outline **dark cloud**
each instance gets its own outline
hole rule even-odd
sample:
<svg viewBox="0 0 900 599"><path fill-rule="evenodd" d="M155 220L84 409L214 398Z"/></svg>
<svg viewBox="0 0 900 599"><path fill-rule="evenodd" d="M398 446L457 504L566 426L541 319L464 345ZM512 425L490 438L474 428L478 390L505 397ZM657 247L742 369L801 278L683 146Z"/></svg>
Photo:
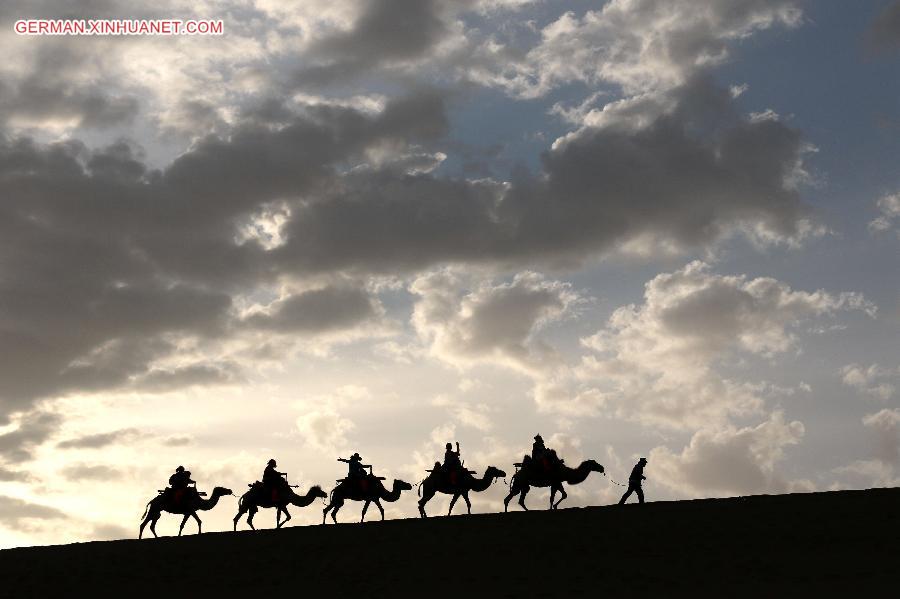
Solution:
<svg viewBox="0 0 900 599"><path fill-rule="evenodd" d="M0 482L29 482L33 480L33 478L28 472L13 470L11 470L0 466Z"/></svg>
<svg viewBox="0 0 900 599"><path fill-rule="evenodd" d="M107 73L92 71L105 51L114 51L114 47L102 38L35 37L27 39L33 49L28 54L28 66L21 77L7 76L0 84L0 122L13 120L24 125L62 124L66 126L101 129L129 123L137 116L140 104L134 95L117 89L113 82L106 79ZM24 9L17 17L37 18L30 9ZM93 75L87 79L83 78L85 71Z"/></svg>
<svg viewBox="0 0 900 599"><path fill-rule="evenodd" d="M18 529L24 525L23 520L34 519L44 520L65 519L69 518L64 513L54 508L37 504L30 503L20 499L6 496L0 496L0 520L4 525L14 529Z"/></svg>
<svg viewBox="0 0 900 599"><path fill-rule="evenodd" d="M134 380L133 384L135 388L151 392L166 392L188 387L232 384L243 380L240 366L232 362L224 362L222 363L203 363L170 369L154 368L143 375Z"/></svg>
<svg viewBox="0 0 900 599"><path fill-rule="evenodd" d="M58 414L37 411L18 416L17 429L0 435L0 457L4 462L15 464L29 461L33 456L35 449L55 434L62 422L62 418Z"/></svg>
<svg viewBox="0 0 900 599"><path fill-rule="evenodd" d="M436 46L451 33L453 15L473 4L471 0L372 0L364 4L365 8L349 30L340 32L318 41L304 57L304 62L320 57L316 64L299 68L292 77L291 83L299 87L324 85L364 74L375 67L407 62L418 62L428 57Z"/></svg>
<svg viewBox="0 0 900 599"><path fill-rule="evenodd" d="M116 468L105 465L75 464L77 465L67 466L61 470L62 475L69 481L105 481L116 480L122 478L122 472Z"/></svg>
<svg viewBox="0 0 900 599"><path fill-rule="evenodd" d="M0 347L9 358L0 363L0 391L6 413L26 409L34 399L73 390L86 391L120 387L166 390L185 385L239 381L239 369L224 363L190 364L173 369L155 364L178 351L178 338L226 339L237 331L232 297L283 277L298 278L317 273L402 274L444 263L571 266L635 240L645 238L687 248L704 246L742 227L777 237L797 234L806 210L787 181L803 155L800 134L774 119L747 121L736 113L729 94L700 78L663 98L672 109L646 109L641 128L627 125L634 113L602 126L585 127L545 154L541 174L519 173L508 186L491 180L468 181L405 171L411 156L439 143L448 126L441 94L430 89L390 101L379 114L325 105L253 113L226 138L208 135L161 172L143 166L140 149L124 140L94 152L76 140L43 145L27 139L0 139L0 299ZM331 289L297 295L250 319L252 326L316 333L359 324L374 315L374 303L360 291ZM275 207L284 213L279 246L237 235ZM266 123L267 115L292 116L287 124ZM370 152L383 155L387 148L391 159L369 164Z"/></svg>
<svg viewBox="0 0 900 599"><path fill-rule="evenodd" d="M91 434L65 440L56 444L59 449L97 449L116 444L125 443L140 437L142 434L137 428L127 428L103 433Z"/></svg>
<svg viewBox="0 0 900 599"><path fill-rule="evenodd" d="M285 228L288 242L276 251L290 269L384 271L412 270L448 261L575 266L599 252L611 251L620 244L644 238L684 248L698 247L716 241L742 227L761 230L775 238L799 235L807 210L789 181L805 150L799 133L776 120L745 121L735 110L729 94L700 78L666 98L676 107L663 113L642 115L651 124L637 128L617 124L583 129L543 156L543 173L520 172L507 190L489 181L448 180L433 175L407 176L385 171L367 171L349 174L324 200L300 205Z"/></svg>
<svg viewBox="0 0 900 599"><path fill-rule="evenodd" d="M177 350L173 337L217 338L227 333L233 293L242 292L283 272L257 242L235 243L238 226L269 201L299 197L336 180L338 165L360 155L370 146L387 143L393 146L440 136L446 126L441 96L428 91L390 102L382 113L373 116L348 108L308 107L282 128L249 123L236 129L229 138L206 137L164 170L149 172L141 162L141 150L124 141L93 152L77 141L40 145L29 139L0 138L0 296L5 310L0 315L0 346L8 358L0 363L0 395L5 413L27 408L33 399L77 389L82 391L134 385L160 390L187 384L233 380L236 375L226 364L194 365L176 371L154 368L153 363Z"/></svg>
<svg viewBox="0 0 900 599"><path fill-rule="evenodd" d="M138 102L135 97L123 95L109 95L62 84L54 84L39 80L27 80L14 87L0 84L0 118L5 119L18 118L28 124L40 124L63 121L72 126L88 128L102 128L130 122L138 113Z"/></svg>
<svg viewBox="0 0 900 599"><path fill-rule="evenodd" d="M164 445L171 447L182 447L194 444L194 438L189 435L173 435L166 437L163 441Z"/></svg>
<svg viewBox="0 0 900 599"><path fill-rule="evenodd" d="M365 290L349 287L328 287L296 294L280 300L271 305L267 313L256 313L245 319L244 323L251 327L287 333L319 333L350 328L377 317L379 310L377 305Z"/></svg>
<svg viewBox="0 0 900 599"><path fill-rule="evenodd" d="M869 32L870 42L875 49L880 50L895 50L900 49L900 1L896 0L886 7L876 18Z"/></svg>

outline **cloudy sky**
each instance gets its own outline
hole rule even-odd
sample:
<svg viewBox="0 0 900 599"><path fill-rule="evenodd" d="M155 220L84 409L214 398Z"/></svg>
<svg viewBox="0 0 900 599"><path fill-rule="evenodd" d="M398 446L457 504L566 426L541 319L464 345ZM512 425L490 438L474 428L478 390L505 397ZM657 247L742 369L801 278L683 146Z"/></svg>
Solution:
<svg viewBox="0 0 900 599"><path fill-rule="evenodd" d="M459 440L467 466L512 468L538 432L570 462L594 457L622 482L638 456L648 456L646 492L650 500L898 485L900 472L900 1L885 0L162 0L151 7L129 0L8 0L0 11L0 288L0 547L135 536L143 507L180 463L205 487L246 488L273 456L296 483L329 487L346 469L334 459L358 450L380 475L418 482L448 442ZM207 18L224 20L224 35L204 37L40 37L15 35L13 23L22 18ZM567 505L609 504L622 490L600 475L571 490ZM237 503L229 497L203 517L209 530L228 528ZM503 481L472 499L477 512L499 510ZM415 514L412 492L388 509L391 518ZM320 510L294 510L297 523L316 522ZM159 530L171 534L179 521L168 515ZM529 503L543 508L547 493L534 492ZM448 502L438 497L429 509L440 514ZM360 505L350 505L341 516L357 518Z"/></svg>

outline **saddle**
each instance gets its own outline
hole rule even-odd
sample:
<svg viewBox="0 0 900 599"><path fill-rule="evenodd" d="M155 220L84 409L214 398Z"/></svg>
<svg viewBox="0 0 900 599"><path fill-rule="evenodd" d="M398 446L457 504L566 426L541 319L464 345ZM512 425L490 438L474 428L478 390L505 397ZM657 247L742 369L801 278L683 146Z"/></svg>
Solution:
<svg viewBox="0 0 900 599"><path fill-rule="evenodd" d="M454 485L458 484L466 477L476 474L476 472L462 467L454 468L450 470L446 470L437 463L434 469L427 470L432 477L447 484Z"/></svg>
<svg viewBox="0 0 900 599"><path fill-rule="evenodd" d="M178 504L194 496L203 497L207 495L207 492L198 491L191 487L180 489L174 489L168 486L166 489L158 490L158 495L170 497L176 504Z"/></svg>
<svg viewBox="0 0 900 599"><path fill-rule="evenodd" d="M379 481L385 480L385 477L370 475L364 477L354 478L349 477L342 479L337 479L336 482L340 484L346 484L352 488L360 491L364 493L368 492L370 488L370 485L374 485Z"/></svg>
<svg viewBox="0 0 900 599"><path fill-rule="evenodd" d="M277 503L282 497L282 493L291 488L286 481L279 485L274 485L268 486L263 482L258 480L247 485L253 491L257 493L267 494L269 500Z"/></svg>

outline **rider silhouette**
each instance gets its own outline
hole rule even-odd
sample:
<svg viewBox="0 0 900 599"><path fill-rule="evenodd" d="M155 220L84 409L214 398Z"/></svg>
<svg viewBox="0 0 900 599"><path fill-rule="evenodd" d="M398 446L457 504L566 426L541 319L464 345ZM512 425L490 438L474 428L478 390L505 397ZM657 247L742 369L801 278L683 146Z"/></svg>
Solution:
<svg viewBox="0 0 900 599"><path fill-rule="evenodd" d="M178 466L173 474L169 478L169 484L173 498L177 502L181 501L184 496L188 493L191 484L197 484L192 480L190 471L186 471L183 466Z"/></svg>
<svg viewBox="0 0 900 599"><path fill-rule="evenodd" d="M561 464L561 460L559 459L555 450L547 448L544 443L543 439L539 433L534 438L531 457L530 466L540 472L546 472L557 467Z"/></svg>
<svg viewBox="0 0 900 599"><path fill-rule="evenodd" d="M540 434L539 434L534 437L534 441L531 456L533 460L541 460L545 455L547 451L543 439Z"/></svg>
<svg viewBox="0 0 900 599"><path fill-rule="evenodd" d="M278 465L275 459L270 459L264 471L262 480L264 487L270 490L274 501L276 497L278 490L287 486L287 482L284 477L286 477L286 473L279 472L274 468Z"/></svg>
<svg viewBox="0 0 900 599"><path fill-rule="evenodd" d="M443 467L444 471L447 472L460 469L462 466L460 458L459 442L456 443L456 451L453 451L453 447L451 443L448 442L445 447L445 453Z"/></svg>
<svg viewBox="0 0 900 599"><path fill-rule="evenodd" d="M629 478L629 485L627 491L622 497L619 502L620 505L625 503L625 502L632 492L636 493L638 497L639 503L644 504L644 496L642 488L642 481L647 479L643 474L644 467L647 463L647 459L642 457L634 467Z"/></svg>
<svg viewBox="0 0 900 599"><path fill-rule="evenodd" d="M361 457L358 453L354 453L349 459L339 458L337 460L348 464L348 479L361 479L366 477L367 473L365 469L369 468L370 470L368 474L371 474L372 465L362 464L361 461Z"/></svg>

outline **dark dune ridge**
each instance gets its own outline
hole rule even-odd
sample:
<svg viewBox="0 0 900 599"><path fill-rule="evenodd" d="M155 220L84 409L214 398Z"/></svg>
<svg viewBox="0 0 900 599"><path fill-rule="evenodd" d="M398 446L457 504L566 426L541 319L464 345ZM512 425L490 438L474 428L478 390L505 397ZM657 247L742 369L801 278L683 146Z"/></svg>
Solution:
<svg viewBox="0 0 900 599"><path fill-rule="evenodd" d="M0 597L116 596L121 597L175 596L234 597L289 595L351 597L596 597L633 592L639 595L763 596L820 593L830 596L840 592L900 588L897 572L900 551L900 488L654 503L558 510L399 520L372 523L297 527L277 530L212 533L174 538L98 542L0 551Z"/></svg>

